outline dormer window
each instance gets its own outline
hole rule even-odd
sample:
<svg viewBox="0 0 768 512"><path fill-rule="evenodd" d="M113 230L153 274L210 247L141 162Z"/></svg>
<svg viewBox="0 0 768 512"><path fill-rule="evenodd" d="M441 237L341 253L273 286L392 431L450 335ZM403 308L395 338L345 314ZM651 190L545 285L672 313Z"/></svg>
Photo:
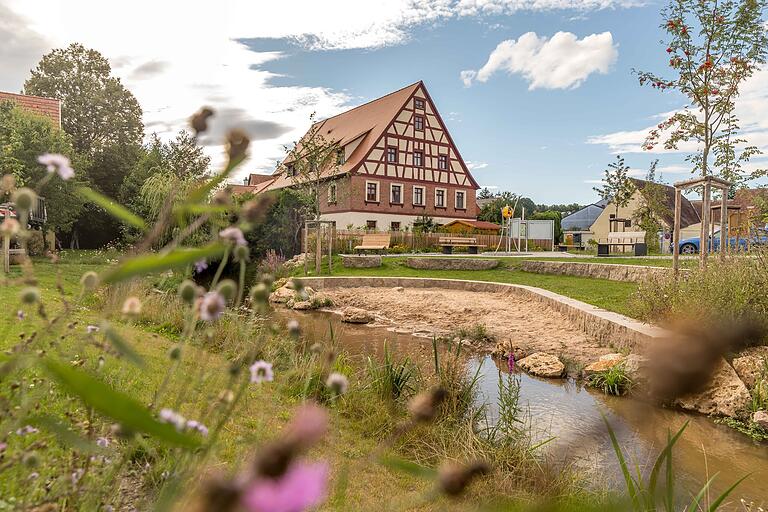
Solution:
<svg viewBox="0 0 768 512"><path fill-rule="evenodd" d="M422 131L424 130L424 117L422 116L415 116L414 119L414 126L415 130Z"/></svg>
<svg viewBox="0 0 768 512"><path fill-rule="evenodd" d="M286 172L287 176L292 177L296 176L297 173L295 165L292 163L286 165Z"/></svg>
<svg viewBox="0 0 768 512"><path fill-rule="evenodd" d="M423 99L419 98L415 98L414 103L415 108L423 110L425 107L425 103Z"/></svg>
<svg viewBox="0 0 768 512"><path fill-rule="evenodd" d="M346 157L345 152L343 148L341 148L337 150L336 160L336 164L340 166L344 164L346 160Z"/></svg>

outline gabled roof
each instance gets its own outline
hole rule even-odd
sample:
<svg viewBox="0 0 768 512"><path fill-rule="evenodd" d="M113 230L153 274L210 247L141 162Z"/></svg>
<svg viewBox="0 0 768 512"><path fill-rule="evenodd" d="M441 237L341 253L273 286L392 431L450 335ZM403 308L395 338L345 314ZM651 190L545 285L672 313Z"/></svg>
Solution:
<svg viewBox="0 0 768 512"><path fill-rule="evenodd" d="M0 102L7 101L12 101L23 109L30 111L48 118L54 123L56 127L61 128L61 102L59 99L13 93L0 91Z"/></svg>
<svg viewBox="0 0 768 512"><path fill-rule="evenodd" d="M662 188L664 192L663 203L666 208L661 216L663 221L669 226L674 226L674 220L675 189L671 186L663 184L655 183ZM681 229L697 223L701 222L699 213L696 209L686 197L682 195L681 200ZM642 194L647 185L651 182L634 178L630 178L634 183L638 191Z"/></svg>

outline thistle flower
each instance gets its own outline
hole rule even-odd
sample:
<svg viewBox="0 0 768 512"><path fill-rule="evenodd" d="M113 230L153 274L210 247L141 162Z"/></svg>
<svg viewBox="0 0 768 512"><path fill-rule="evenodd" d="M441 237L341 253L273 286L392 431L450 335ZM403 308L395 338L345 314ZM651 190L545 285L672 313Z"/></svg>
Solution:
<svg viewBox="0 0 768 512"><path fill-rule="evenodd" d="M243 246L247 245L245 238L241 229L233 226L231 226L226 228L219 232L219 236L223 239L231 243L239 246Z"/></svg>
<svg viewBox="0 0 768 512"><path fill-rule="evenodd" d="M209 431L207 427L201 423L195 420L188 420L186 423L186 429L199 432L201 435L206 436L208 435Z"/></svg>
<svg viewBox="0 0 768 512"><path fill-rule="evenodd" d="M229 132L227 136L227 150L230 162L231 161L237 160L245 156L248 147L250 142L248 135L243 131L238 129L234 129Z"/></svg>
<svg viewBox="0 0 768 512"><path fill-rule="evenodd" d="M208 125L208 118L214 115L214 111L208 107L203 107L202 109L193 115L190 119L190 125L194 131L196 136L203 132L207 131Z"/></svg>
<svg viewBox="0 0 768 512"><path fill-rule="evenodd" d="M475 477L487 474L491 469L485 461L476 461L465 465L451 464L447 464L441 467L438 473L438 483L441 490L448 496L455 497L463 493L466 488Z"/></svg>
<svg viewBox="0 0 768 512"><path fill-rule="evenodd" d="M208 268L208 264L206 260L205 259L201 259L194 263L194 270L196 274L198 274L202 272Z"/></svg>
<svg viewBox="0 0 768 512"><path fill-rule="evenodd" d="M131 296L126 299L123 304L122 309L122 313L125 315L134 317L140 315L142 308L142 304L140 300L135 296Z"/></svg>
<svg viewBox="0 0 768 512"><path fill-rule="evenodd" d="M213 321L218 319L224 311L226 307L225 299L221 294L215 291L213 291L205 294L199 301L199 310L200 318L205 321Z"/></svg>
<svg viewBox="0 0 768 512"><path fill-rule="evenodd" d="M186 419L182 415L171 409L167 408L163 408L159 413L159 417L161 421L171 424L175 426L177 430L181 431L185 428L186 424Z"/></svg>
<svg viewBox="0 0 768 512"><path fill-rule="evenodd" d="M408 404L408 408L414 420L418 422L427 422L433 420L437 413L437 406L445 399L446 391L442 388L438 387L427 391L422 392L415 396Z"/></svg>
<svg viewBox="0 0 768 512"><path fill-rule="evenodd" d="M342 374L337 372L332 372L328 377L326 381L326 386L336 394L340 395L344 394L348 390L349 384L347 377Z"/></svg>
<svg viewBox="0 0 768 512"><path fill-rule="evenodd" d="M254 362L250 367L251 377L250 382L260 384L264 382L270 382L274 380L274 375L272 367L272 364L262 360Z"/></svg>
<svg viewBox="0 0 768 512"><path fill-rule="evenodd" d="M35 202L37 195L34 191L28 188L24 187L16 190L12 197L13 201L18 209L26 211L30 210Z"/></svg>
<svg viewBox="0 0 768 512"><path fill-rule="evenodd" d="M20 298L23 303L28 304L32 304L37 303L40 299L40 294L39 290L35 287L27 287L22 289L20 293Z"/></svg>
<svg viewBox="0 0 768 512"><path fill-rule="evenodd" d="M299 335L300 331L300 326L297 320L290 320L287 324L287 329L290 335L296 337Z"/></svg>
<svg viewBox="0 0 768 512"><path fill-rule="evenodd" d="M98 284L99 279L97 273L93 271L88 271L81 276L80 282L83 287L87 290L91 290L95 288Z"/></svg>
<svg viewBox="0 0 768 512"><path fill-rule="evenodd" d="M63 180L67 180L73 177L75 173L71 166L70 158L60 154L45 153L45 154L38 156L38 162L46 167L47 172L50 173L56 172Z"/></svg>
<svg viewBox="0 0 768 512"><path fill-rule="evenodd" d="M15 189L16 185L15 180L15 176L11 174L4 174L0 180L0 190L4 193L11 193Z"/></svg>
<svg viewBox="0 0 768 512"><path fill-rule="evenodd" d="M238 287L237 283L230 279L224 279L216 286L216 291L226 300L232 300L236 295Z"/></svg>
<svg viewBox="0 0 768 512"><path fill-rule="evenodd" d="M18 310L17 313L17 318L18 320L22 321L24 320L26 316L23 310Z"/></svg>
<svg viewBox="0 0 768 512"><path fill-rule="evenodd" d="M105 437L98 437L96 441L97 446L104 448L108 447L110 443L109 439Z"/></svg>
<svg viewBox="0 0 768 512"><path fill-rule="evenodd" d="M278 479L264 478L258 478L251 483L243 496L242 505L249 512L301 512L318 506L324 501L327 495L327 483L329 470L327 464L323 463L310 464L298 462L291 465L285 473Z"/></svg>
<svg viewBox="0 0 768 512"><path fill-rule="evenodd" d="M197 287L193 281L187 279L182 282L179 286L178 292L179 296L185 303L190 304L193 302L197 294Z"/></svg>
<svg viewBox="0 0 768 512"><path fill-rule="evenodd" d="M0 234L6 237L10 237L14 236L19 233L21 227L19 222L15 219L7 216L0 226Z"/></svg>
<svg viewBox="0 0 768 512"><path fill-rule="evenodd" d="M310 448L318 442L327 434L329 418L327 410L311 401L303 404L297 409L292 419L286 428L286 440L290 443L299 448L305 450Z"/></svg>

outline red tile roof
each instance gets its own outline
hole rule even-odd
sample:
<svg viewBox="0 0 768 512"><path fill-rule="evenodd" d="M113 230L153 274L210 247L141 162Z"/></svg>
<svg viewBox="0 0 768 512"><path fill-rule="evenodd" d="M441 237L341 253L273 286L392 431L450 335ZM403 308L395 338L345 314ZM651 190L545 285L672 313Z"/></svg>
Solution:
<svg viewBox="0 0 768 512"><path fill-rule="evenodd" d="M22 108L47 117L59 128L61 128L61 101L57 99L35 96L18 94L0 91L0 102L8 100L13 102Z"/></svg>

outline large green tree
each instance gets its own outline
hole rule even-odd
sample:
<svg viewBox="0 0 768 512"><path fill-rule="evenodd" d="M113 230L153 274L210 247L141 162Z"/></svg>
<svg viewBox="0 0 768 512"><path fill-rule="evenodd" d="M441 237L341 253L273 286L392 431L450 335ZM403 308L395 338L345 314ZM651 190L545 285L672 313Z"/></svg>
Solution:
<svg viewBox="0 0 768 512"><path fill-rule="evenodd" d="M502 209L506 206L515 207L514 214L514 218L520 218L524 209L526 220L530 217L536 209L536 205L530 198L524 197L520 197L514 193L505 191L500 193L492 194L488 199L492 198L492 200L483 205L478 215L478 219L501 224L502 222Z"/></svg>
<svg viewBox="0 0 768 512"><path fill-rule="evenodd" d="M58 233L69 230L82 210L83 204L74 190L76 185L82 181L78 165L83 161L75 155L69 136L52 124L49 119L22 109L9 102L0 102L0 169L2 173L14 175L17 186L26 186L37 190L38 194L46 199L48 221L46 227ZM51 176L40 189L38 185L46 179L47 171L37 160L38 156L48 152L64 154L70 158L76 171L75 177L65 181L56 176ZM0 198L0 202L10 198Z"/></svg>

